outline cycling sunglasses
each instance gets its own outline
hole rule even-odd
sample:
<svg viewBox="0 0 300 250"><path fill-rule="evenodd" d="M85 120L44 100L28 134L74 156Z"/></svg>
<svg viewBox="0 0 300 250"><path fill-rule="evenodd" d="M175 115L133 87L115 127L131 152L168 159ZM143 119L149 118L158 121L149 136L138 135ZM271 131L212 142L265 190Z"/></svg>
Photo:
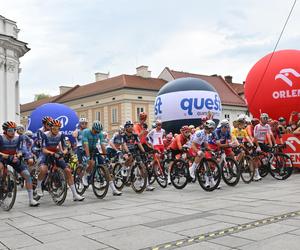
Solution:
<svg viewBox="0 0 300 250"><path fill-rule="evenodd" d="M17 131L16 130L15 128L9 128L8 127L7 132L11 132L10 133Z"/></svg>

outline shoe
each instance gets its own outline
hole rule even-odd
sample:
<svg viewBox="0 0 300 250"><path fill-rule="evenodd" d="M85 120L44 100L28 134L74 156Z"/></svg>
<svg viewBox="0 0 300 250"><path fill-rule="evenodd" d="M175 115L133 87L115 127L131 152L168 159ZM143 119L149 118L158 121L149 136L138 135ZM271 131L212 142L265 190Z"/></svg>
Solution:
<svg viewBox="0 0 300 250"><path fill-rule="evenodd" d="M262 177L258 174L256 175L255 175L253 179L254 181L258 181L262 179Z"/></svg>
<svg viewBox="0 0 300 250"><path fill-rule="evenodd" d="M210 185L211 187L215 187L216 185L216 183L213 177L211 177L210 180Z"/></svg>
<svg viewBox="0 0 300 250"><path fill-rule="evenodd" d="M195 172L193 168L191 167L189 167L189 173L192 179L194 180L195 178Z"/></svg>
<svg viewBox="0 0 300 250"><path fill-rule="evenodd" d="M35 191L36 191L36 195L40 197L43 197L44 195L43 190L41 188L37 187Z"/></svg>
<svg viewBox="0 0 300 250"><path fill-rule="evenodd" d="M116 196L121 196L122 194L123 193L118 190L116 188L113 192L113 195Z"/></svg>
<svg viewBox="0 0 300 250"><path fill-rule="evenodd" d="M146 191L152 191L156 188L152 186L151 186L147 186L146 189Z"/></svg>
<svg viewBox="0 0 300 250"><path fill-rule="evenodd" d="M78 194L77 194L73 196L73 201L82 201L86 198L82 196L81 196Z"/></svg>
<svg viewBox="0 0 300 250"><path fill-rule="evenodd" d="M270 164L271 171L272 169L273 171L277 169L272 165L274 164Z"/></svg>
<svg viewBox="0 0 300 250"><path fill-rule="evenodd" d="M208 176L205 175L205 187L208 187L206 188L210 187L210 182Z"/></svg>
<svg viewBox="0 0 300 250"><path fill-rule="evenodd" d="M87 175L84 175L82 178L82 183L85 187L89 186L88 182L88 178Z"/></svg>
<svg viewBox="0 0 300 250"><path fill-rule="evenodd" d="M168 185L171 185L171 178L169 173L168 176Z"/></svg>
<svg viewBox="0 0 300 250"><path fill-rule="evenodd" d="M29 206L32 207L36 207L40 205L40 203L34 200L32 200L29 202Z"/></svg>

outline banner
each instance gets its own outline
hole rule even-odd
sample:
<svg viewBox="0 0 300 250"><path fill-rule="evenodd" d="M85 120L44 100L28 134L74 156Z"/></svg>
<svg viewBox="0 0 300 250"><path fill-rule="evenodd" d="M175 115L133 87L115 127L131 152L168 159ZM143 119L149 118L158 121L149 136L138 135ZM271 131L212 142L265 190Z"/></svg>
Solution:
<svg viewBox="0 0 300 250"><path fill-rule="evenodd" d="M293 163L294 167L300 168L300 135L288 134L284 134L282 137L287 146L286 148L283 152L289 155Z"/></svg>

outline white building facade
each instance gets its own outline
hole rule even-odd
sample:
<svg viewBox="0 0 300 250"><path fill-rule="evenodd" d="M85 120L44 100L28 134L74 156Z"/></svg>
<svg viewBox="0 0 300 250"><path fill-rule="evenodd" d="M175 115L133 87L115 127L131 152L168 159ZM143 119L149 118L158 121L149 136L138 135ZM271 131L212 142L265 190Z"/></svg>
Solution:
<svg viewBox="0 0 300 250"><path fill-rule="evenodd" d="M19 30L15 22L4 17L0 15L0 124L8 120L14 121L18 123L20 122L19 81L19 74L21 71L19 58L21 57L30 50L24 42L18 40L18 34Z"/></svg>

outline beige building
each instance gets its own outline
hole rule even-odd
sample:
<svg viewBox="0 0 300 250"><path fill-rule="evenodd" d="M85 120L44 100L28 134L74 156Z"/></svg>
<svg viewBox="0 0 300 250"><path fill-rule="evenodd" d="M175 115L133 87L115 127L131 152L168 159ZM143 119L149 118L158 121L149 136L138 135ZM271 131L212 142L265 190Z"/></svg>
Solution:
<svg viewBox="0 0 300 250"><path fill-rule="evenodd" d="M109 74L96 73L96 82L85 85L70 87L60 86L60 95L21 105L22 124L27 124L27 119L35 108L43 104L53 102L64 104L70 107L76 111L79 117L86 117L89 121L100 120L106 131L114 131L128 120L137 121L139 112L145 111L148 115L148 124L154 120L154 111L153 107L157 92L167 81L156 78L151 78L151 73L146 66L139 66L136 75L122 75L109 78Z"/></svg>
<svg viewBox="0 0 300 250"><path fill-rule="evenodd" d="M33 102L21 105L21 110L22 124L27 125L27 119L33 110L42 104L54 102L64 104L70 107L76 111L79 117L86 117L89 121L98 120L104 125L104 129L110 132L114 131L128 120L137 121L139 113L143 111L148 113L148 124L150 125L154 120L154 104L157 93L163 85L172 80L183 77L196 77L207 81L215 87L220 96L223 108L222 116L231 120L235 119L239 114L247 112L247 108L244 100L230 85L225 79L217 75L210 76L187 73L171 70L166 67L157 78L152 78L147 66L139 66L135 75L122 75L110 78L109 74L99 73L95 73L95 82L81 86L79 85L72 87L61 86L59 95Z"/></svg>

